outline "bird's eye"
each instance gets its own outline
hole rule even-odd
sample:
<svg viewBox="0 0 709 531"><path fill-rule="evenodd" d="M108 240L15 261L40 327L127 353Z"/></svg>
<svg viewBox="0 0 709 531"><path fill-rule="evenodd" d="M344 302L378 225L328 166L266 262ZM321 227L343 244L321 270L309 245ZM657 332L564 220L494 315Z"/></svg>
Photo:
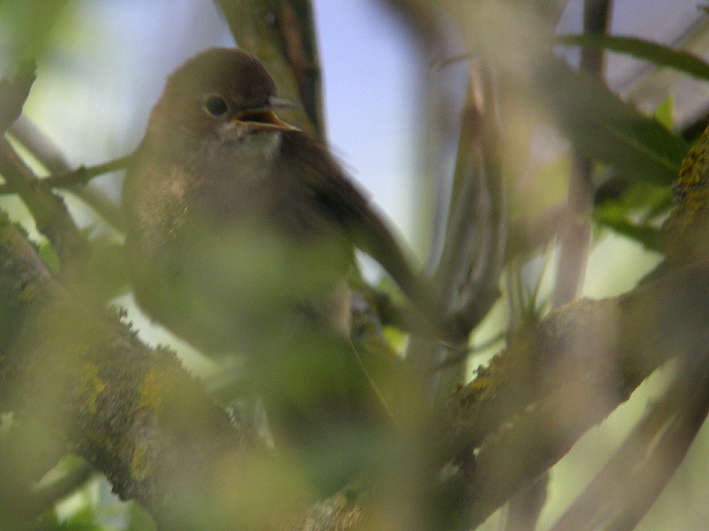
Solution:
<svg viewBox="0 0 709 531"><path fill-rule="evenodd" d="M204 108L207 113L214 117L218 118L222 118L228 113L229 107L227 103L223 97L215 94L211 94L206 97L204 101Z"/></svg>

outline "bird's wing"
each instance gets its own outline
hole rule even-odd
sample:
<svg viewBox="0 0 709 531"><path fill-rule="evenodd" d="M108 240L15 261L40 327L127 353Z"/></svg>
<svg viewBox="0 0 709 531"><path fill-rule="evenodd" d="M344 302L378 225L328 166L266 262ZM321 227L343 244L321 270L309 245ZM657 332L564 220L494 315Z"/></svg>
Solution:
<svg viewBox="0 0 709 531"><path fill-rule="evenodd" d="M356 246L376 260L389 274L413 304L427 315L442 315L442 310L433 291L424 278L413 269L409 251L405 251L383 219L366 197L347 177L341 167L333 158L325 147L299 132L286 133L282 147L285 163L298 165L303 178L321 206L344 225Z"/></svg>

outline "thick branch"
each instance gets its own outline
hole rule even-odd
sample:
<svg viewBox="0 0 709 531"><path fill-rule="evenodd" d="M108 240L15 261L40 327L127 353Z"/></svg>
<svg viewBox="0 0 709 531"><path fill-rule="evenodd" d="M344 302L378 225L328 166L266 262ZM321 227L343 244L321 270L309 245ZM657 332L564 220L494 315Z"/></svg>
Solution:
<svg viewBox="0 0 709 531"><path fill-rule="evenodd" d="M679 270L617 298L596 301L580 300L549 314L538 329L526 334L479 372L475 381L452 396L448 404L448 424L456 434L453 446L445 449L444 458L454 454L464 456L477 447L476 469L465 479L458 477L454 480L467 485L468 493L460 508L468 514L463 523L473 527L482 521L520 488L530 483L562 457L582 434L609 414L655 369L670 358L694 356L709 339L707 320L709 316L709 264L703 263Z"/></svg>

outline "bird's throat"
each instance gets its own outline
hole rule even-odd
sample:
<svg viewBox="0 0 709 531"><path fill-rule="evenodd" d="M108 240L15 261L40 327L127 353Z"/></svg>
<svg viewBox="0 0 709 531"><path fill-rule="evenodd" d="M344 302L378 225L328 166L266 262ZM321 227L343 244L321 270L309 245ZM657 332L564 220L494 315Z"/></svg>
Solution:
<svg viewBox="0 0 709 531"><path fill-rule="evenodd" d="M241 135L235 140L231 136L221 145L224 152L217 155L218 160L229 161L229 168L238 168L240 182L245 185L258 183L269 175L275 158L280 148L282 140L282 135L280 131L260 131L251 132Z"/></svg>

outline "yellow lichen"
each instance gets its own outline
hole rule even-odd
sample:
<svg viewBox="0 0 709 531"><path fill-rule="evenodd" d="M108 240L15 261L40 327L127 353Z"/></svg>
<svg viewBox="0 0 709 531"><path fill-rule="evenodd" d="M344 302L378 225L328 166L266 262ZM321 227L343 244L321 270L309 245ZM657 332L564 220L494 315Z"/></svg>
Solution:
<svg viewBox="0 0 709 531"><path fill-rule="evenodd" d="M706 236L709 220L709 129L707 129L697 143L688 153L683 161L678 180L673 187L677 198L677 205L668 219L663 229L665 246L665 250L670 260L692 260L704 255L706 250Z"/></svg>
<svg viewBox="0 0 709 531"><path fill-rule="evenodd" d="M83 361L80 368L80 376L77 385L77 395L83 402L84 406L89 413L93 415L97 412L97 400L99 396L105 389L106 385L99 375L98 367L94 364L88 361Z"/></svg>
<svg viewBox="0 0 709 531"><path fill-rule="evenodd" d="M151 469L147 455L147 451L144 445L137 445L133 454L133 458L130 465L132 478L137 481L143 480L150 475Z"/></svg>
<svg viewBox="0 0 709 531"><path fill-rule="evenodd" d="M162 384L163 378L159 370L151 369L144 374L143 383L140 387L139 394L139 399L136 405L136 409L148 408L154 411L158 411L166 395Z"/></svg>

